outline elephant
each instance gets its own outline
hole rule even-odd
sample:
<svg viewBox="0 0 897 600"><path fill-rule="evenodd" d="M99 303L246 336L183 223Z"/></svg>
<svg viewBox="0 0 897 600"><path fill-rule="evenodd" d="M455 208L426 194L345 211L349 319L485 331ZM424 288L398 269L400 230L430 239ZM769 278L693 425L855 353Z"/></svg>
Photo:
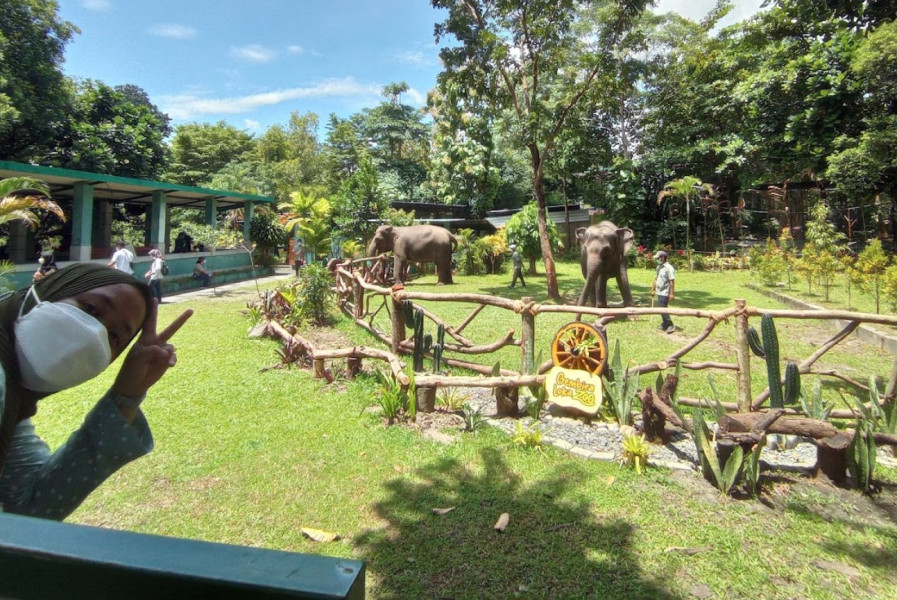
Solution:
<svg viewBox="0 0 897 600"><path fill-rule="evenodd" d="M452 253L458 243L456 237L443 227L430 225L398 226L385 225L378 227L367 249L367 256L374 256L392 250L394 254L394 273L397 281L404 282L405 267L409 261L435 263L439 284L452 284Z"/></svg>
<svg viewBox="0 0 897 600"><path fill-rule="evenodd" d="M616 278L625 306L633 306L634 304L629 282L626 261L626 254L635 244L633 229L618 227L610 221L603 221L587 228L583 227L577 229L576 235L581 251L581 270L586 281L578 301L578 305L588 305L602 308L607 306L607 282L609 278Z"/></svg>

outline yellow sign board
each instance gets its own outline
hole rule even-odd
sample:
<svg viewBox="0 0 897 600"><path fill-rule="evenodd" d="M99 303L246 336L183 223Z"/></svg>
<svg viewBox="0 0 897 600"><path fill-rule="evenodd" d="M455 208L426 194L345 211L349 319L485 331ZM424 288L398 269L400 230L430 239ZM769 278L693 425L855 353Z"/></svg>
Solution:
<svg viewBox="0 0 897 600"><path fill-rule="evenodd" d="M562 407L569 408L590 416L596 416L600 410L603 401L601 377L587 371L570 369L555 366L548 373L545 380L546 389L549 401Z"/></svg>

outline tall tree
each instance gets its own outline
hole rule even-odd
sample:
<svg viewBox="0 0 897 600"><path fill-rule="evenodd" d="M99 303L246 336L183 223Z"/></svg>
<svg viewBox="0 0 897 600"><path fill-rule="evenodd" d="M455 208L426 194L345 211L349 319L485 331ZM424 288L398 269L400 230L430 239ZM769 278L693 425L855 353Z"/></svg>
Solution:
<svg viewBox="0 0 897 600"><path fill-rule="evenodd" d="M65 46L79 30L71 23L59 17L58 3L53 0L3 0L0 4L0 158L25 162L40 159L51 149L64 127L70 100L70 95L61 69Z"/></svg>
<svg viewBox="0 0 897 600"><path fill-rule="evenodd" d="M160 179L167 165L167 146L164 139L170 134L170 119L155 106L141 88L133 85L111 87L101 82L86 80L75 84L75 96L64 135L58 142L45 161L56 166L121 176L148 179Z"/></svg>
<svg viewBox="0 0 897 600"><path fill-rule="evenodd" d="M445 68L439 77L440 81L452 81L490 99L504 113L509 131L530 155L534 195L538 209L538 223L549 294L552 299L560 300L553 254L548 234L544 180L547 159L568 117L590 88L606 73L613 72L613 51L649 0L596 0L585 2L570 0L533 0L526 2L511 2L499 0L430 0L433 7L449 11L447 17L434 28L437 42L451 34L460 44L443 48L440 53Z"/></svg>
<svg viewBox="0 0 897 600"><path fill-rule="evenodd" d="M206 124L190 123L177 126L171 145L172 157L167 179L181 184L195 186L208 186L216 173L233 161L244 159L244 155L253 150L255 141L252 135L222 121L215 124Z"/></svg>
<svg viewBox="0 0 897 600"><path fill-rule="evenodd" d="M422 185L426 178L429 155L429 129L423 122L424 113L402 102L402 94L410 89L404 81L384 86L382 93L386 100L372 108L363 110L358 120L358 133L367 145L367 150L377 168L381 186L390 201L419 201L424 199Z"/></svg>

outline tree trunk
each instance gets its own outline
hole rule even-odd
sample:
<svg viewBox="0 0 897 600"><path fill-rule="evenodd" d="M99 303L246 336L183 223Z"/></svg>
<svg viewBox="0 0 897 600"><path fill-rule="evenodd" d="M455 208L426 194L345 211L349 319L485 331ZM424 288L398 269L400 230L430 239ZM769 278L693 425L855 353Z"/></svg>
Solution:
<svg viewBox="0 0 897 600"><path fill-rule="evenodd" d="M538 225L547 285L547 292L550 299L557 301L561 301L557 280L556 270L547 227L547 210L545 198L543 175L544 166L538 149L535 144L530 144L530 149L534 172L534 190L536 198L538 211Z"/></svg>

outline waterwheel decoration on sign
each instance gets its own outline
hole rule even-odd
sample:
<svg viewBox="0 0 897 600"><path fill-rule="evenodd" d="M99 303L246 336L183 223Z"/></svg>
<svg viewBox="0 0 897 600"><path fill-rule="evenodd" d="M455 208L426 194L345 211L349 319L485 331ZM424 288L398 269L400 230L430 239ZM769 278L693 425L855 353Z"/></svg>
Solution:
<svg viewBox="0 0 897 600"><path fill-rule="evenodd" d="M602 402L602 391L601 374L607 362L607 343L604 335L593 326L580 322L572 322L559 329L552 342L551 351L554 366L546 376L545 385L549 400L555 404L588 416L598 415Z"/></svg>

